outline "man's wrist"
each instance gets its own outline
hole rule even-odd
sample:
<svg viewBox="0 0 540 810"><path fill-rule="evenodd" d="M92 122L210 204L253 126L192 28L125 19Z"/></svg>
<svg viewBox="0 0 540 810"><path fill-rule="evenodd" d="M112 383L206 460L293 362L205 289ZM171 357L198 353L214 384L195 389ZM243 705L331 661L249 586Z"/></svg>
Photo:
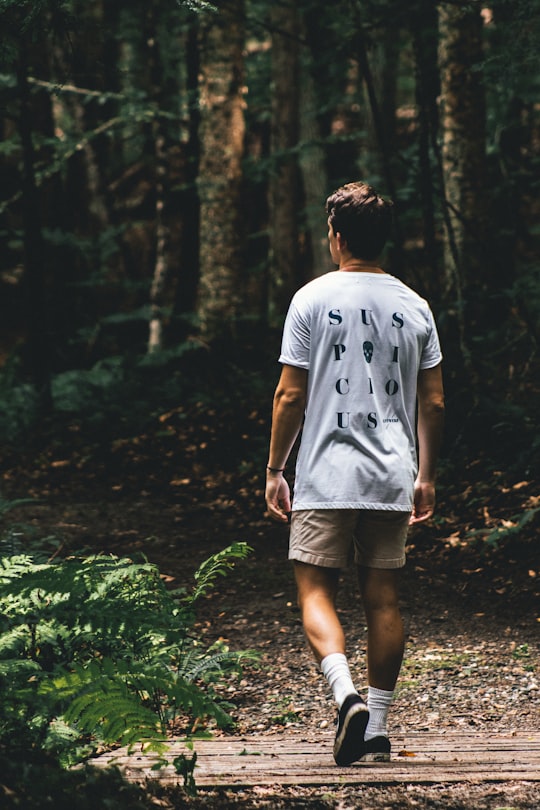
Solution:
<svg viewBox="0 0 540 810"><path fill-rule="evenodd" d="M267 465L266 469L268 473L275 474L280 474L284 472L286 468L287 467L275 467L268 465Z"/></svg>

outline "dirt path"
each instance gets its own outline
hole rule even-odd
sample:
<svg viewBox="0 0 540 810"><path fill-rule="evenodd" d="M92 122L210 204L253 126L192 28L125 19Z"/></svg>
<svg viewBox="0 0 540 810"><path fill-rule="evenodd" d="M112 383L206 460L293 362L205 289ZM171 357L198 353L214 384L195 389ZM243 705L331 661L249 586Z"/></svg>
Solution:
<svg viewBox="0 0 540 810"><path fill-rule="evenodd" d="M198 625L201 634L209 643L220 636L234 649L253 648L261 654L260 666L248 668L241 679L230 680L221 693L234 704L235 735L270 738L287 734L329 735L335 712L327 687L307 652L297 609L291 572L286 559L287 532L266 522L261 515L239 515L236 522L227 510L186 510L184 506L144 498L95 503L79 500L38 504L24 509L24 522L63 540L66 548L85 546L119 554L145 553L175 585L188 584L197 565L211 553L235 540L245 540L254 551L200 606ZM403 581L402 600L407 640L404 664L390 720L390 734L395 737L409 733L459 732L482 735L538 730L540 695L538 680L538 619L531 559L522 558L508 571L508 561L486 560L476 551L443 543L434 526L413 534ZM524 782L498 784L412 785L362 787L361 800L357 789L346 787L329 789L262 786L244 791L205 791L204 807L227 807L392 808L538 808L537 786ZM359 689L365 689L365 631L352 573L344 574L338 608L349 639L349 654ZM197 806L198 802L177 792L160 795L165 807Z"/></svg>

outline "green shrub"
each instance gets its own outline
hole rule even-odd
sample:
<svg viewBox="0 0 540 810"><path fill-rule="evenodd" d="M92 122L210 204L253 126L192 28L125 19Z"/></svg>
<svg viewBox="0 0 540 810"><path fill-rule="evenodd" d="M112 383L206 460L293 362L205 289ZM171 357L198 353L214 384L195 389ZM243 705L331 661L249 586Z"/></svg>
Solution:
<svg viewBox="0 0 540 810"><path fill-rule="evenodd" d="M539 518L540 508L536 507L524 511L509 518L494 528L483 528L467 532L467 538L492 549L499 549L512 542L530 542L534 539L535 535L534 531L528 532L524 528Z"/></svg>
<svg viewBox="0 0 540 810"><path fill-rule="evenodd" d="M42 562L36 556L20 555L2 558L0 567L0 747L27 752L45 750L65 765L84 759L100 745L144 743L154 750L165 750L168 724L183 721L187 734L196 721L212 718L220 727L230 723L227 707L217 699L212 683L234 669L239 670L243 659L255 657L251 652L230 652L221 642L206 649L194 631L196 601L249 550L245 543L236 543L207 560L196 573L194 589L167 590L155 565L103 555Z"/></svg>

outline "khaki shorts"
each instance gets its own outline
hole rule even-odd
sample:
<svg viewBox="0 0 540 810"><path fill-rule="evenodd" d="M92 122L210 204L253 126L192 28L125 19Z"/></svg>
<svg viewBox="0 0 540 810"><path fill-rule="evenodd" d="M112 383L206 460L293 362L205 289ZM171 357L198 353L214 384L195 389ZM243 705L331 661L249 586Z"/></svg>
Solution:
<svg viewBox="0 0 540 810"><path fill-rule="evenodd" d="M289 546L289 559L330 568L343 568L351 561L351 552L354 547L354 562L359 565L372 568L390 569L403 567L405 563L405 549L410 513L401 511L336 509L319 509L292 512Z"/></svg>

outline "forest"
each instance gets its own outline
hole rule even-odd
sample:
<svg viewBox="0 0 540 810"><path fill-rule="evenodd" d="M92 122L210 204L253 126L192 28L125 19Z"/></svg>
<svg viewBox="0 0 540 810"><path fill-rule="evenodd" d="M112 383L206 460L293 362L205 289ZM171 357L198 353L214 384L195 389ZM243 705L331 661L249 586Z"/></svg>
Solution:
<svg viewBox="0 0 540 810"><path fill-rule="evenodd" d="M326 197L343 183L363 179L394 202L394 229L381 264L431 303L441 338L448 420L440 466L439 515L416 541L418 550L440 541L440 563L459 579L465 570L531 615L538 584L534 542L538 537L540 237L540 0L296 0L0 0L0 520L1 555L38 553L54 560L75 552L133 554L132 545L184 584L202 560L228 546L250 588L238 538L257 548L265 533L263 483L282 325L292 295L303 283L333 269L327 242ZM0 758L16 720L0 710ZM167 543L177 531L187 544L174 563ZM204 700L199 711L221 715Z"/></svg>

